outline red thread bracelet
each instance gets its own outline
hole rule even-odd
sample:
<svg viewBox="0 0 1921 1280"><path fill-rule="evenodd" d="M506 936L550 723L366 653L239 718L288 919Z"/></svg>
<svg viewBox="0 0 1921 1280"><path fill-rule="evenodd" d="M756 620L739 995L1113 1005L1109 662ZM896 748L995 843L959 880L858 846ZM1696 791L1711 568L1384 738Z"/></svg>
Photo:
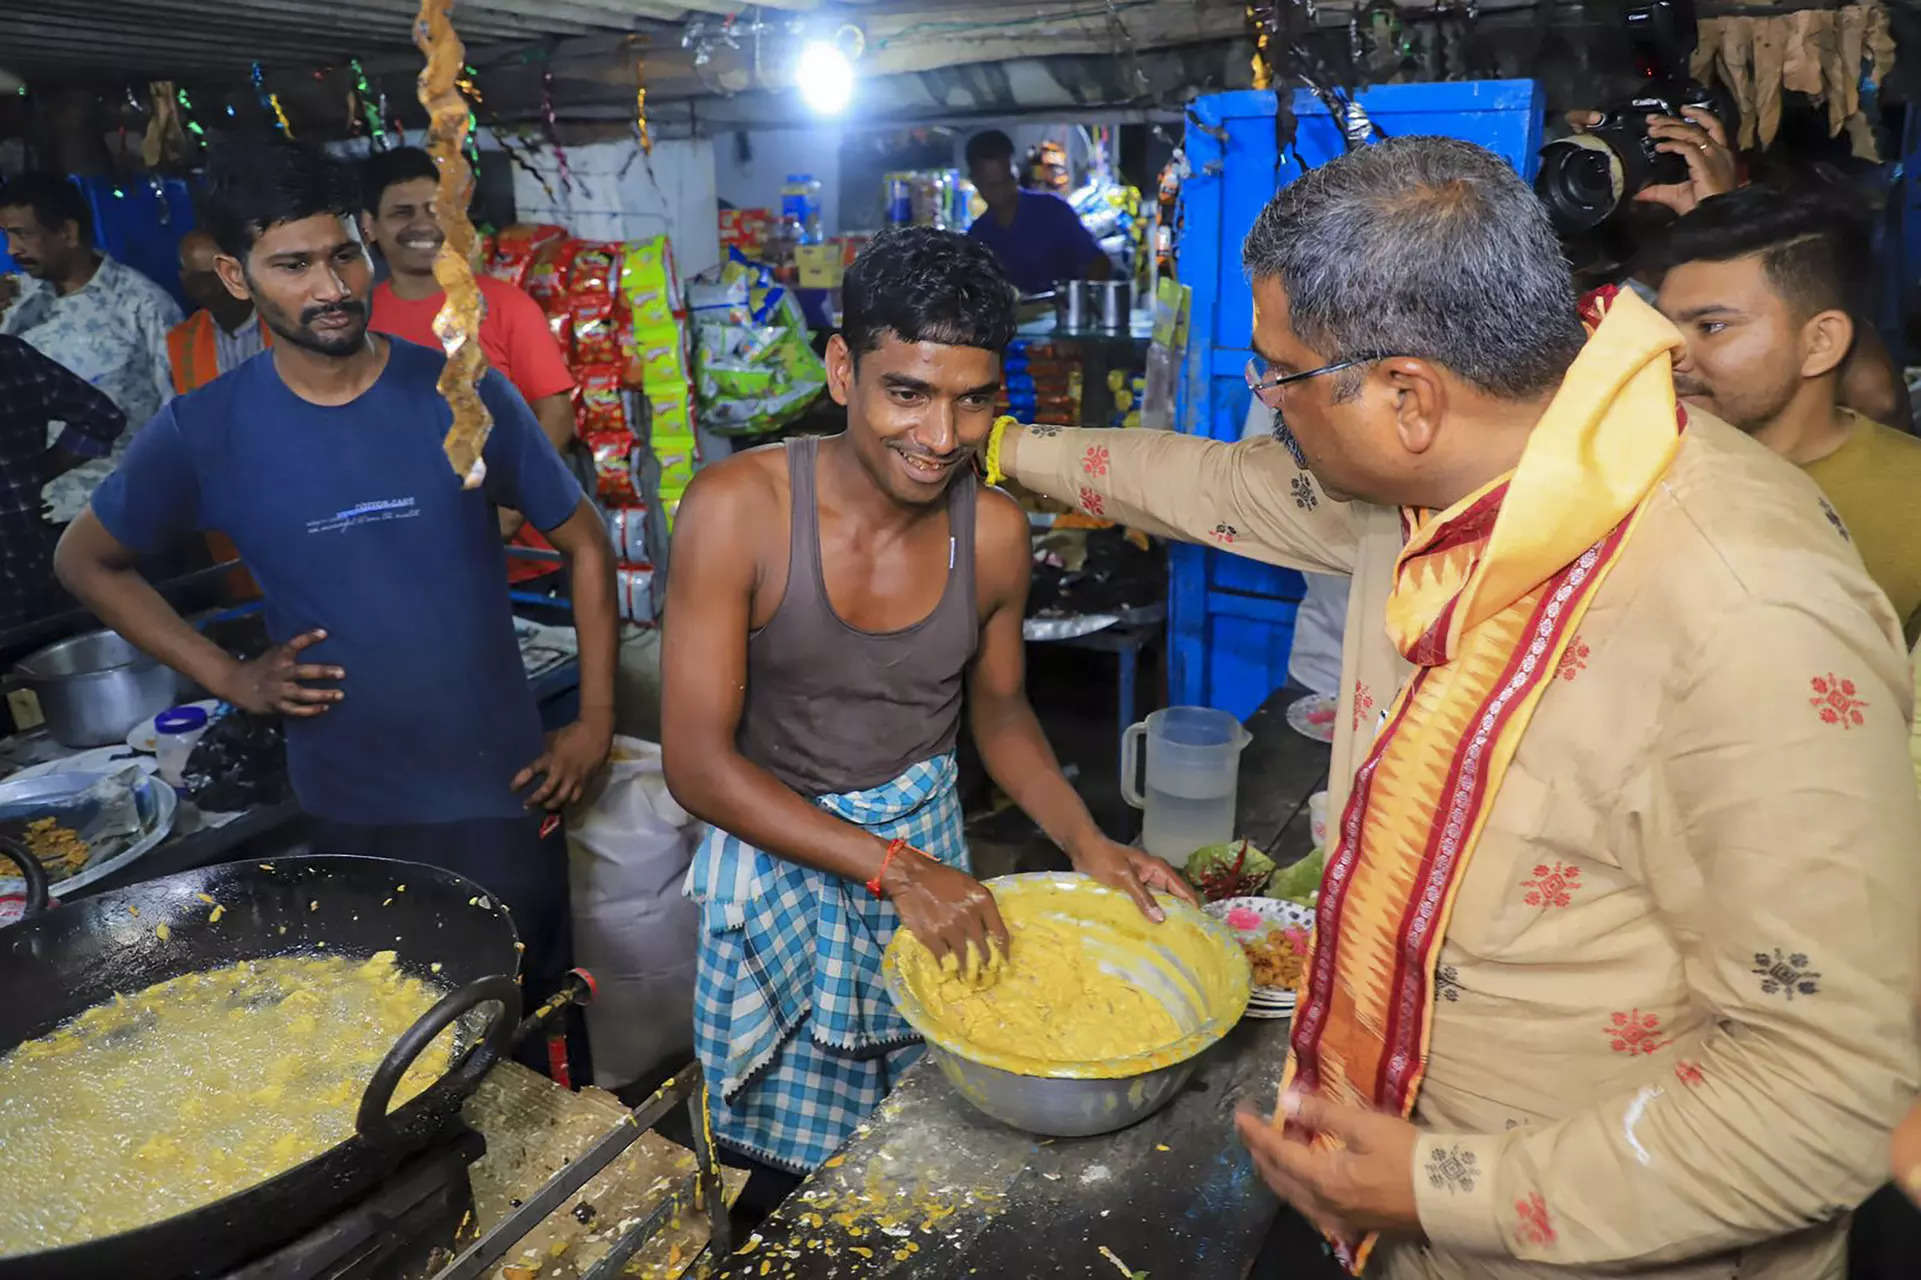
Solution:
<svg viewBox="0 0 1921 1280"><path fill-rule="evenodd" d="M882 897L882 880L890 863L900 853L909 847L906 839L897 837L888 844L881 864L874 877L865 883L871 895L876 898Z"/></svg>

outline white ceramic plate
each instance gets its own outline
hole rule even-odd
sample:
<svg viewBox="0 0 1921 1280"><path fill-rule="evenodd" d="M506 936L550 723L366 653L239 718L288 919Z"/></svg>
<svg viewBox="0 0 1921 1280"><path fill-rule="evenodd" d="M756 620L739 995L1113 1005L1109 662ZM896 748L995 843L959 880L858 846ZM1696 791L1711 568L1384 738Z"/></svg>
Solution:
<svg viewBox="0 0 1921 1280"><path fill-rule="evenodd" d="M125 744L136 751L152 754L157 750L157 730L154 716L141 722L128 732ZM204 710L211 721L216 711L222 704L217 698L184 704Z"/></svg>
<svg viewBox="0 0 1921 1280"><path fill-rule="evenodd" d="M1293 927L1313 928L1314 913L1311 908L1286 900L1263 897L1236 897L1206 904L1204 908L1207 914L1223 921L1242 940L1253 939L1271 929ZM1252 989L1246 1016L1272 1018L1290 1016L1295 1006L1296 994L1290 989L1258 986Z"/></svg>
<svg viewBox="0 0 1921 1280"><path fill-rule="evenodd" d="M1338 699L1325 695L1307 695L1287 706L1285 716L1289 725L1304 736L1323 743L1332 743L1338 711Z"/></svg>

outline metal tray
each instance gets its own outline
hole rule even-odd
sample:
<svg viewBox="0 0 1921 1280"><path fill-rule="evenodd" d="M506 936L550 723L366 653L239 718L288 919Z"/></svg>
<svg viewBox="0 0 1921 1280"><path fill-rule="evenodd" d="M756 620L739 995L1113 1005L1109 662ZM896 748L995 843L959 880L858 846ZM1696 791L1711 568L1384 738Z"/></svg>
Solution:
<svg viewBox="0 0 1921 1280"><path fill-rule="evenodd" d="M130 845L116 855L88 866L75 875L51 884L55 897L74 892L139 859L167 838L174 822L179 800L171 787L157 777L145 776L133 786L141 829ZM101 773L57 772L0 784L0 819L30 819L54 815L70 826L80 825L91 816L80 809L79 798L100 779ZM0 877L0 895L23 894L25 883L17 877Z"/></svg>

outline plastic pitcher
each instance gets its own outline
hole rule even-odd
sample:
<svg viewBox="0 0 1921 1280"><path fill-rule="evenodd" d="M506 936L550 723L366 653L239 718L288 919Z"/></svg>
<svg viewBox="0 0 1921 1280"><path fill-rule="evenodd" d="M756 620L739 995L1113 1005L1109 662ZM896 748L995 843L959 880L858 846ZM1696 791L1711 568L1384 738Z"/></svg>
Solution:
<svg viewBox="0 0 1921 1280"><path fill-rule="evenodd" d="M1143 848L1180 868L1195 850L1234 839L1239 754L1252 738L1232 714L1202 707L1171 707L1151 713L1145 720L1129 727L1123 735L1121 789L1127 803L1144 811ZM1143 740L1145 744L1145 789L1138 784Z"/></svg>

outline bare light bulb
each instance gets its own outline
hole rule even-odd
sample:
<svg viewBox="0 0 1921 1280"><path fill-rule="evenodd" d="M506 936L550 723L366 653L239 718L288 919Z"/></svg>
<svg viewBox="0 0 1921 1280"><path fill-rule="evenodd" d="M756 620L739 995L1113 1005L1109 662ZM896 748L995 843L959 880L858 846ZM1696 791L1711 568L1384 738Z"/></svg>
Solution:
<svg viewBox="0 0 1921 1280"><path fill-rule="evenodd" d="M845 109L851 97L854 77L853 67L846 55L831 43L817 40L808 42L802 49L796 65L795 82L803 99L812 111L823 116L836 116Z"/></svg>

